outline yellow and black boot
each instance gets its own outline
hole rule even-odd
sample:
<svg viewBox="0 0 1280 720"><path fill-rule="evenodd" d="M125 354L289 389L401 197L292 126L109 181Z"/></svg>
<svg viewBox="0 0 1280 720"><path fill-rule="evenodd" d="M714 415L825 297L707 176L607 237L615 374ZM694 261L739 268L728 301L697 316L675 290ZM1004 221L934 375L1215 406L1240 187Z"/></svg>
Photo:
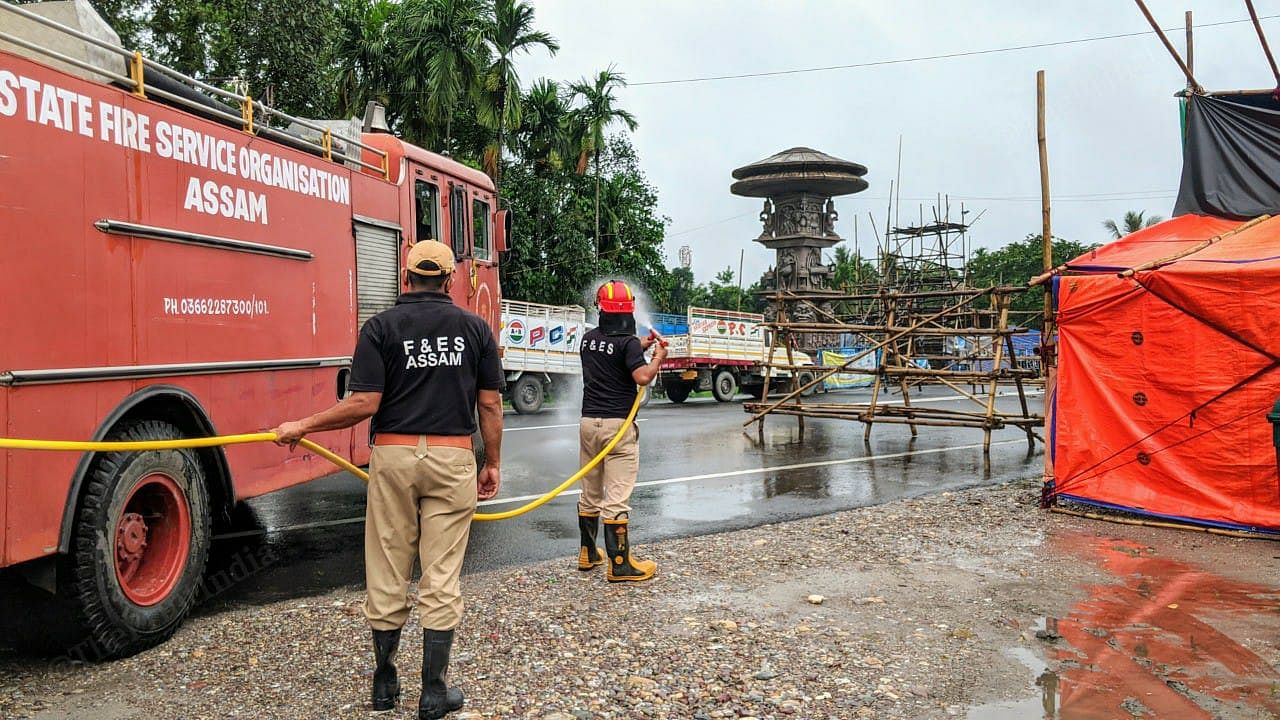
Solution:
<svg viewBox="0 0 1280 720"><path fill-rule="evenodd" d="M581 542L578 560L578 570L587 571L605 563L605 559L596 543L599 526L599 514L586 514L579 512L578 516Z"/></svg>
<svg viewBox="0 0 1280 720"><path fill-rule="evenodd" d="M612 582L643 581L652 578L656 571L656 562L644 560L636 560L631 557L628 530L629 517L624 513L612 520L604 520L605 528L604 537L609 563L607 567L607 581Z"/></svg>

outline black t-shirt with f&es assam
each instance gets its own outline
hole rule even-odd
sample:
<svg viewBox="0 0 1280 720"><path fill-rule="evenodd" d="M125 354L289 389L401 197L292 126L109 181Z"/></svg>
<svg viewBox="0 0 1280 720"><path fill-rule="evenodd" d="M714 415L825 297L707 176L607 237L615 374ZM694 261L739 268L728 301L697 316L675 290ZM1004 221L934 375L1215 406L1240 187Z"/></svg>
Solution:
<svg viewBox="0 0 1280 720"><path fill-rule="evenodd" d="M583 417L598 418L627 418L638 390L631 373L646 364L640 340L632 335L607 335L597 328L590 331L584 336L580 350L584 385L582 411Z"/></svg>
<svg viewBox="0 0 1280 720"><path fill-rule="evenodd" d="M488 325L478 316L454 305L447 295L429 292L413 292L400 295L395 306L369 319L361 330L354 355L349 390L383 393L380 406L372 421L373 432L462 436L472 434L476 429L475 412L478 390L501 390L505 384L496 342Z"/></svg>

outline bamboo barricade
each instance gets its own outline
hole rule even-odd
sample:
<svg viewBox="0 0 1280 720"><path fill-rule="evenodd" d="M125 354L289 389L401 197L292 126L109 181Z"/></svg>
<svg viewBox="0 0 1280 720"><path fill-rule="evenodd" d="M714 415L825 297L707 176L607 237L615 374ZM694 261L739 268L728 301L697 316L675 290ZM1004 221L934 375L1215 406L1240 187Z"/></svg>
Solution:
<svg viewBox="0 0 1280 720"><path fill-rule="evenodd" d="M777 335L789 356L793 340L801 335L852 334L866 340L866 346L838 365L817 369L813 381L800 385L791 358L775 367L793 369L791 386L777 398L770 397L767 386L761 400L743 406L751 416L743 426L757 423L761 432L767 415L818 418L850 420L864 423L864 439L868 441L874 424L905 425L916 436L920 427L953 427L981 429L984 434L984 452L989 452L992 431L1010 427L1022 429L1030 446L1042 439L1036 432L1045 419L1029 410L1026 387L1040 378L1041 369L1018 367L1013 336L1023 332L1009 325L1012 298L1031 289L1026 285L983 288L962 287L900 291L885 287L862 291L776 291L768 295L775 305L775 320L764 325ZM845 403L802 400L803 395L836 375L849 372L874 373L870 401ZM960 410L911 403L913 391L926 386L946 387L972 405ZM1001 387L1012 387L1017 409L1001 409L996 402ZM792 321L788 308L809 307L811 318ZM855 367L867 357L875 357L874 370ZM885 396L895 387L901 397L890 400ZM978 307L985 298L990 308ZM945 350L964 346L963 352ZM927 349L942 346L943 352ZM768 362L773 366L773 348Z"/></svg>

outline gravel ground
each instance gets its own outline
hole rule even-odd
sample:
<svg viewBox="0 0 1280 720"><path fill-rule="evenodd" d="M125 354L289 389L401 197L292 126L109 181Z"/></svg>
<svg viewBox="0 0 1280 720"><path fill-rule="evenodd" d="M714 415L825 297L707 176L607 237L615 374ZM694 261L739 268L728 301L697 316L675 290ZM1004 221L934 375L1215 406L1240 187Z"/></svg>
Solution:
<svg viewBox="0 0 1280 720"><path fill-rule="evenodd" d="M566 560L464 578L468 608L449 676L467 692L467 707L453 718L536 718L562 720L597 718L964 718L974 705L1038 696L1033 668L1053 650L1035 635L1046 617L1060 617L1088 594L1089 583L1115 584L1117 578L1078 555L1094 541L1136 543L1137 553L1195 557L1226 577L1257 581L1259 570L1280 578L1276 543L1107 524L1035 510L1038 486L1015 484L932 496L783 524L641 546L636 555L659 561L659 576L649 583L612 587L598 572L580 573ZM367 718L371 653L357 589L309 599L236 610L190 621L165 645L126 660L93 667L0 656L0 718ZM401 650L402 709L379 717L409 719L416 704L421 635L411 623ZM1271 692L1280 694L1280 613L1273 610L1263 631L1253 628L1243 642L1278 679ZM1213 718L1270 718L1267 702L1246 700L1216 709ZM1145 716L1142 704L1129 697L1127 716ZM972 717L1028 717L990 712ZM643 518L632 529L643 540Z"/></svg>

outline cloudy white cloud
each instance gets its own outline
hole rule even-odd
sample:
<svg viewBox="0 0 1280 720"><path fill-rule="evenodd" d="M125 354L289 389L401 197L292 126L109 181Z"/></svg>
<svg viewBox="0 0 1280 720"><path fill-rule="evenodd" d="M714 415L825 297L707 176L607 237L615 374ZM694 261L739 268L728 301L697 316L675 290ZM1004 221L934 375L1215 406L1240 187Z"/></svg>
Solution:
<svg viewBox="0 0 1280 720"><path fill-rule="evenodd" d="M869 166L870 190L838 200L841 234L852 239L852 217L858 214L862 252L874 252L866 213L881 224L902 138L902 220L942 193L984 215L971 234L975 245L996 247L1040 230L1039 183L1035 136L1035 72L1046 69L1054 234L1084 243L1106 240L1101 222L1132 209L1168 215L1181 166L1176 92L1185 82L1154 34L1006 53L780 76L677 84L635 85L621 91L621 101L641 122L634 138L645 171L660 193L662 212L671 218L666 256L674 266L680 245L692 246L694 272L704 281L726 266L738 267L739 251L746 248L746 279L752 282L770 264L770 254L750 240L758 234L757 201L728 194L732 169L792 146L805 145ZM856 63L1059 41L1146 30L1147 24L1134 3L1118 0L1051 1L941 0L767 2L763 0L659 0L627 3L584 0L543 0L535 3L539 25L557 36L563 47L557 57L529 57L520 68L526 82L540 76L571 80L614 64L634 83ZM1196 76L1211 90L1267 87L1274 83L1249 23L1196 29ZM1147 0L1163 27L1182 26L1184 9L1194 10L1197 24L1248 18L1242 1ZM1255 2L1261 15L1280 15L1280 1ZM1280 20L1265 20L1264 27L1277 34ZM1124 192L1129 199L1098 198Z"/></svg>

